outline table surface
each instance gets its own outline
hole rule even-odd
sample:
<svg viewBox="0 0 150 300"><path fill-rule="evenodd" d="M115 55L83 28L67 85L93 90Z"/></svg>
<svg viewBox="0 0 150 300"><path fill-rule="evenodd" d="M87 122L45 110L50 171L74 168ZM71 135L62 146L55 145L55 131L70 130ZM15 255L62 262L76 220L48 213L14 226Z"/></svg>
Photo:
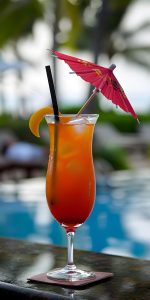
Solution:
<svg viewBox="0 0 150 300"><path fill-rule="evenodd" d="M107 272L111 272L114 273L114 277L90 286L78 289L71 289L64 287L47 284L35 283L31 283L27 282L27 278L40 273L46 272L55 267L63 267L66 263L66 248L56 247L51 245L47 245L5 238L0 238L0 296L10 296L16 299L62 299L87 300L91 299L114 300L150 300L150 261L136 259L85 251L75 250L74 255L75 262L78 267L88 270Z"/></svg>

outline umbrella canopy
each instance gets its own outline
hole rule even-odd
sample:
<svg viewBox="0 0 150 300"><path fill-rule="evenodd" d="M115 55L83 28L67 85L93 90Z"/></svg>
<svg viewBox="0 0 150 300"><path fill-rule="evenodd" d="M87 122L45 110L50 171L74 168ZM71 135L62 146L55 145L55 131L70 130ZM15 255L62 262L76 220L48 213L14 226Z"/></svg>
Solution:
<svg viewBox="0 0 150 300"><path fill-rule="evenodd" d="M131 114L134 118L138 120L138 118L125 93L123 89L117 79L113 73L113 69L114 70L116 66L113 64L108 68L103 67L98 65L69 55L63 54L57 51L53 51L53 54L58 58L65 61L76 74L86 81L92 84L95 88L94 92L86 102L84 106L85 107L88 102L93 98L96 93L100 91L106 98L112 101L115 105L120 107L120 108L126 112Z"/></svg>

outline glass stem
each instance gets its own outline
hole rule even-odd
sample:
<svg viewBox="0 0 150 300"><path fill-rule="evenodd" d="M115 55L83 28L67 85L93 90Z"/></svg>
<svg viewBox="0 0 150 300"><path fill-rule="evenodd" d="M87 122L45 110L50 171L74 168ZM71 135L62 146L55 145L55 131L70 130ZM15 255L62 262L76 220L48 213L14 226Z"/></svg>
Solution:
<svg viewBox="0 0 150 300"><path fill-rule="evenodd" d="M71 232L67 232L68 244L68 253L67 268L71 270L77 269L76 268L75 264L74 266L73 253L73 248L74 236L74 232L70 231Z"/></svg>

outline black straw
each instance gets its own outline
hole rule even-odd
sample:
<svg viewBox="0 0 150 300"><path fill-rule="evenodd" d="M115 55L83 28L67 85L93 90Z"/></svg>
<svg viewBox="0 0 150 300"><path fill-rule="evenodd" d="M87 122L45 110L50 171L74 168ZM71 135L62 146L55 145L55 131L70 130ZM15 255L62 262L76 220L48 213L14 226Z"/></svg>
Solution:
<svg viewBox="0 0 150 300"><path fill-rule="evenodd" d="M59 113L57 101L55 90L53 80L52 74L50 66L46 66L45 68L46 68L47 77L50 91L52 102L54 113L55 117L55 121L58 122L59 120Z"/></svg>

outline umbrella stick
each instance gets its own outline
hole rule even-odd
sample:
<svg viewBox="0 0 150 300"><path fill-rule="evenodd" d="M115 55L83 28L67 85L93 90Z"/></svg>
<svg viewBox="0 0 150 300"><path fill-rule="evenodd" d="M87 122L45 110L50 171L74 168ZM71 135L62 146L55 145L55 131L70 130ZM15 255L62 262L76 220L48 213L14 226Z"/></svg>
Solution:
<svg viewBox="0 0 150 300"><path fill-rule="evenodd" d="M90 97L89 97L85 103L81 108L77 114L77 118L78 117L89 103L93 98L99 91L99 90L95 88L93 91L93 92ZM109 69L113 71L116 67L116 65L115 64L111 64L109 67ZM105 84L105 83L104 81L103 86L101 86L101 91L102 89ZM107 78L107 75L106 76Z"/></svg>
<svg viewBox="0 0 150 300"><path fill-rule="evenodd" d="M83 105L79 111L76 116L78 117L83 111L89 103L93 98L99 91L99 90L95 88L93 91L93 93L91 95L87 100L84 105Z"/></svg>

